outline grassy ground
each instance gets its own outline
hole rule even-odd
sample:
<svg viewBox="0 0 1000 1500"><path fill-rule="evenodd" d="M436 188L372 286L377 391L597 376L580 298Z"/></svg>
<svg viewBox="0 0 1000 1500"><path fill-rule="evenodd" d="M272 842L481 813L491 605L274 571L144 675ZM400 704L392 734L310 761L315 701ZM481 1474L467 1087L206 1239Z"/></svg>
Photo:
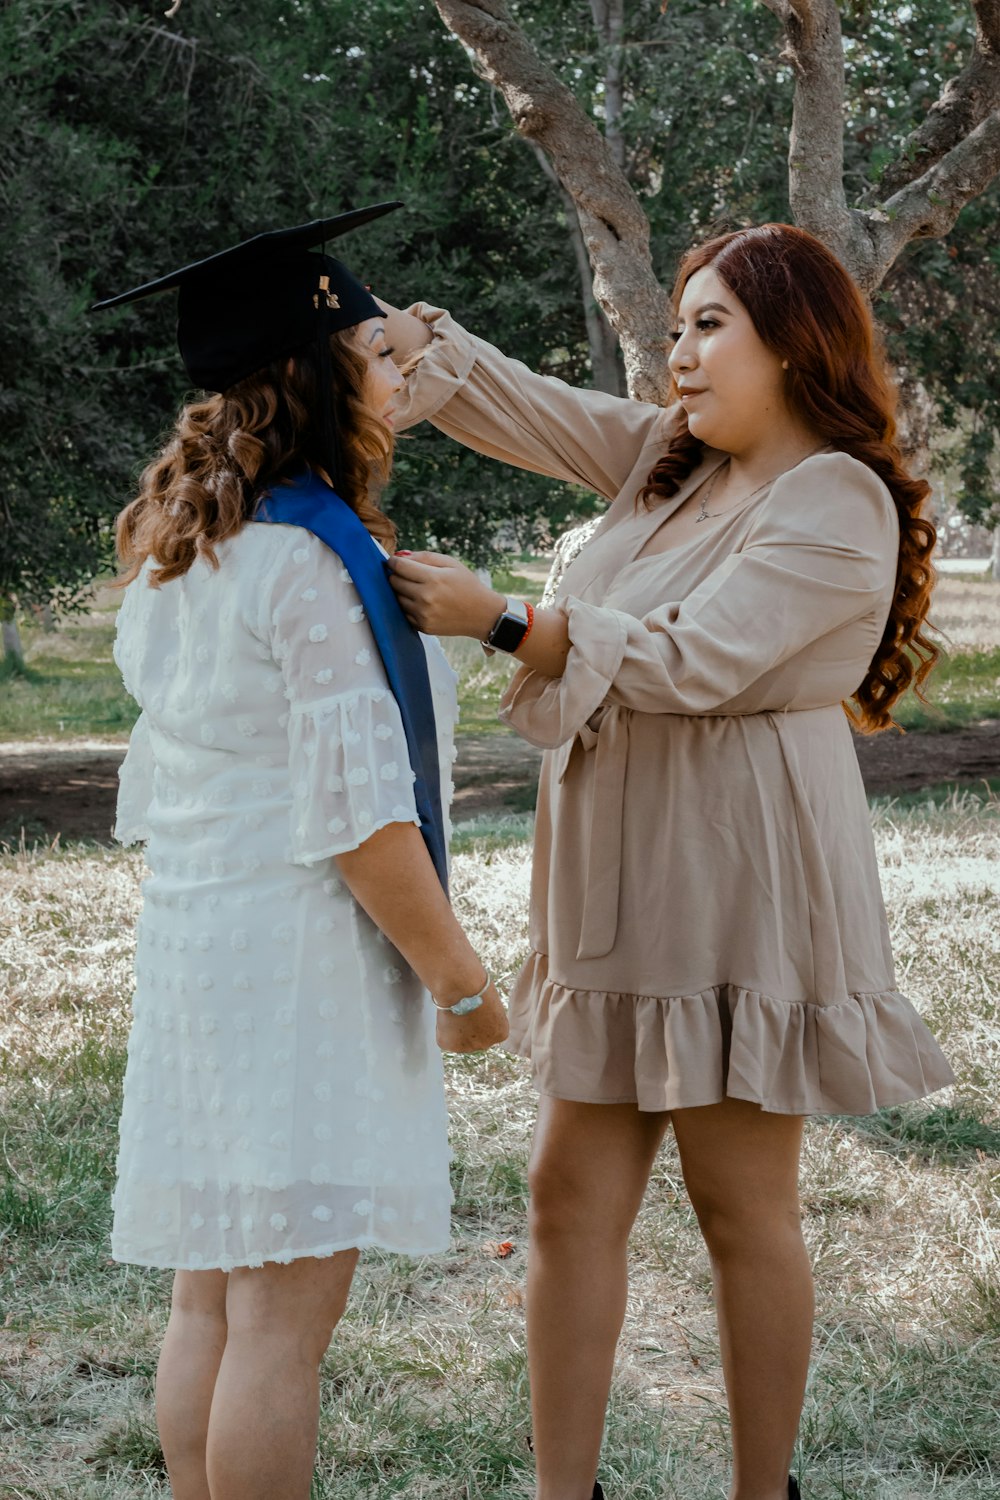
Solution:
<svg viewBox="0 0 1000 1500"><path fill-rule="evenodd" d="M803 1178L805 1226L818 1277L818 1314L813 1367L797 1460L809 1500L992 1500L1000 1498L1000 1294L995 1243L1000 1211L1000 955L1000 803L963 794L938 803L878 802L872 812L902 980L943 1042L960 1078L954 1094L861 1121L814 1120L808 1130ZM123 1500L168 1494L151 1411L152 1377L166 1310L168 1276L111 1264L106 1239L130 980L131 936L142 870L136 853L83 847L0 858L0 1115L0 1492L6 1500ZM316 1500L365 1500L395 1495L421 1500L473 1500L531 1494L523 1318L526 1162L534 1100L520 1062L498 1055L449 1063L456 1201L454 1245L449 1255L420 1262L366 1255L345 1322L326 1361ZM601 1471L614 1500L719 1500L725 1493L726 1424L705 1257L669 1143L634 1234L634 1275ZM526 947L527 821L524 817L464 829L454 877L461 913L492 969L509 979ZM494 1254L502 1240L516 1245L508 1260Z"/></svg>
<svg viewBox="0 0 1000 1500"><path fill-rule="evenodd" d="M111 654L118 594L103 588L90 609L63 622L54 634L26 625L22 631L30 676L7 675L0 685L0 740L96 736L125 739L138 712L123 688ZM937 587L935 617L944 654L929 683L929 705L923 705L911 694L904 698L896 715L904 727L947 730L1000 714L1000 586L984 580L943 577ZM461 733L482 734L497 730L496 701L513 672L512 660L499 654L488 660L474 641L452 640L445 647L460 679ZM531 577L516 573L495 574L497 588L536 600L542 589L541 568L531 568Z"/></svg>
<svg viewBox="0 0 1000 1500"><path fill-rule="evenodd" d="M64 619L53 633L23 621L20 626L27 670L23 676L0 664L0 741L89 737L126 739L139 710L125 691L112 655L115 616L121 595L115 590L101 587L89 609ZM450 658L461 679L462 733L488 733L497 728L496 702L513 670L510 659L499 654L488 660L476 642L457 640L447 643ZM494 574L497 588L535 600L541 595L542 581L512 573Z"/></svg>

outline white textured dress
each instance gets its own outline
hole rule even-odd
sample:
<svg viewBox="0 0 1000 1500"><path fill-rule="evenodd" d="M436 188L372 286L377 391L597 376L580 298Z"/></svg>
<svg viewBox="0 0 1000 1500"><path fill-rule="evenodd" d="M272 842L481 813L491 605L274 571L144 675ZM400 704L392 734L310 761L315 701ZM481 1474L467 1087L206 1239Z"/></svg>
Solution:
<svg viewBox="0 0 1000 1500"><path fill-rule="evenodd" d="M157 590L141 575L125 590L114 656L141 710L121 772L116 835L125 844L145 839L148 868L137 938L134 1019L128 1047L112 1240L115 1259L152 1266L224 1270L372 1245L411 1254L441 1251L448 1243L451 1196L442 1067L431 1004L417 978L340 882L333 856L352 849L389 822L419 823L402 721L355 588L337 554L297 527L253 523L218 548L219 569L201 562ZM456 712L455 678L437 642L425 638L447 808Z"/></svg>

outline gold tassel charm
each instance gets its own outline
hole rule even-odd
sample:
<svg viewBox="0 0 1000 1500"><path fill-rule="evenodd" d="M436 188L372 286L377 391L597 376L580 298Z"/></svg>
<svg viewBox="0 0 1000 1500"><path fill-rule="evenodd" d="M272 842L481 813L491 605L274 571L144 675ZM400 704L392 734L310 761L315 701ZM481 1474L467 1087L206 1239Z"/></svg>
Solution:
<svg viewBox="0 0 1000 1500"><path fill-rule="evenodd" d="M331 310L338 310L340 306L339 298L329 290L330 284L330 277L325 274L320 276L319 281L320 291L313 296L314 307L319 310L321 293L325 298L325 306Z"/></svg>

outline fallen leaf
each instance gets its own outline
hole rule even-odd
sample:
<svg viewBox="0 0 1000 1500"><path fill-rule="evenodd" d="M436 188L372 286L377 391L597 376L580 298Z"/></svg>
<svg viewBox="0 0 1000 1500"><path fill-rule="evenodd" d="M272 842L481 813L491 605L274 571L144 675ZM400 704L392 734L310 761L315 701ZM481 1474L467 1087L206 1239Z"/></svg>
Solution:
<svg viewBox="0 0 1000 1500"><path fill-rule="evenodd" d="M505 1259L511 1257L516 1245L513 1241L506 1240L501 1242L488 1241L483 1244L482 1248L483 1254L491 1258Z"/></svg>

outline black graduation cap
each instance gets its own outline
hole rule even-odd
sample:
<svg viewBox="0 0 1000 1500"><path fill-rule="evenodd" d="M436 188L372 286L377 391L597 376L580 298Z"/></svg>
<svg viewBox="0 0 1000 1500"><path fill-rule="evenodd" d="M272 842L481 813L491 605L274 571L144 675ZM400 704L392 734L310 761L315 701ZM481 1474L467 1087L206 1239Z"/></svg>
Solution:
<svg viewBox="0 0 1000 1500"><path fill-rule="evenodd" d="M283 230L264 233L92 306L94 311L123 305L178 287L178 342L183 362L193 382L208 391L223 392L268 363L334 332L383 314L371 294L338 259L312 251L319 246L403 206L400 201L391 201Z"/></svg>

